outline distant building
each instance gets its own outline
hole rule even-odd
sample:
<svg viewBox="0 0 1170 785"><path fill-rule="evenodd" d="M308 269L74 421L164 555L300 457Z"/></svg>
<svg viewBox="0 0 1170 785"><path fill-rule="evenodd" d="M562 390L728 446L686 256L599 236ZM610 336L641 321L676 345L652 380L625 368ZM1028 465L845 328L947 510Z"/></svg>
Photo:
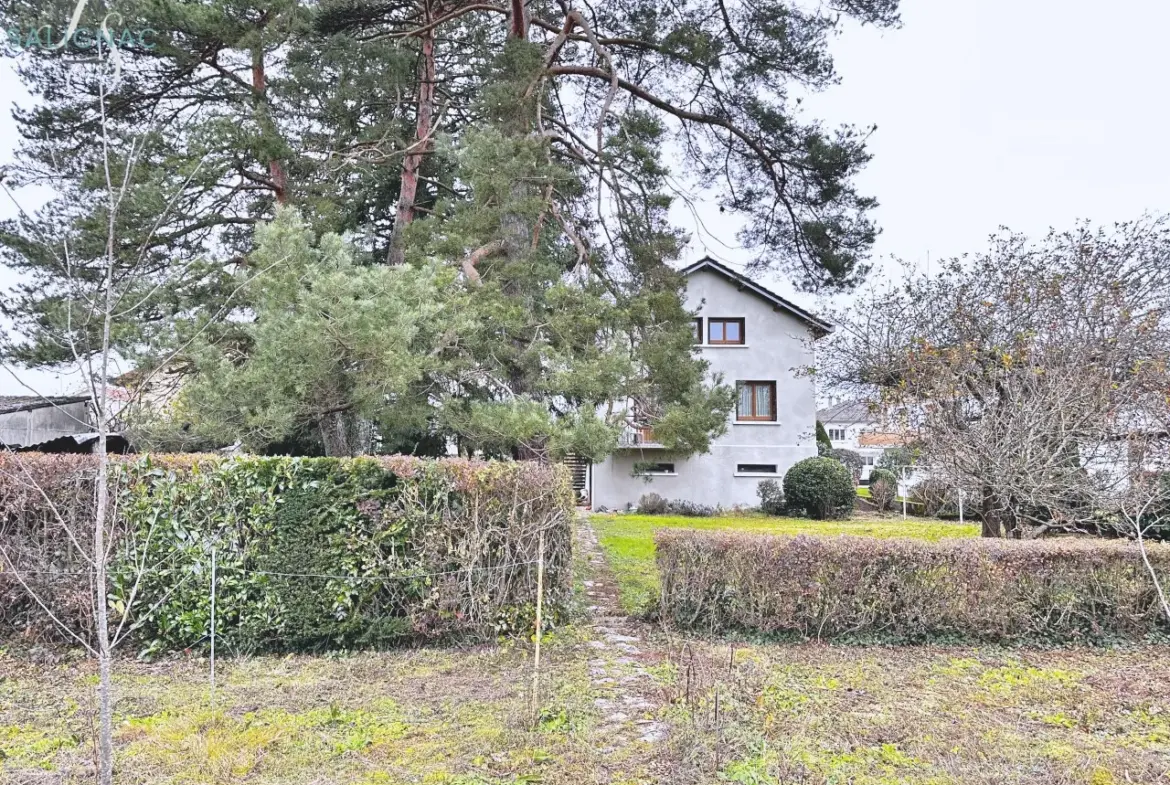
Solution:
<svg viewBox="0 0 1170 785"><path fill-rule="evenodd" d="M867 481L873 469L887 449L902 446L906 443L905 437L891 428L884 426L881 416L872 409L870 405L862 401L844 401L818 411L817 418L823 426L834 448L847 449L859 453L864 460L860 480Z"/></svg>
<svg viewBox="0 0 1170 785"><path fill-rule="evenodd" d="M88 396L49 397L33 396L0 396L0 450L63 453L83 453L93 451L98 439L93 412ZM129 449L126 441L120 434L110 434L108 438L108 452L125 452Z"/></svg>

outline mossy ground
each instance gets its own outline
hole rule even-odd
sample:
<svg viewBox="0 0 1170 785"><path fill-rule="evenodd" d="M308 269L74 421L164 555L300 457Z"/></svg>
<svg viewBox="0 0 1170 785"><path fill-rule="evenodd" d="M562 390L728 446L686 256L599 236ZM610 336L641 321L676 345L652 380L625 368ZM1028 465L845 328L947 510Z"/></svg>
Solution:
<svg viewBox="0 0 1170 785"><path fill-rule="evenodd" d="M1164 647L1123 650L1021 650L924 647L832 647L822 644L739 646L690 641L660 672L662 688L672 698L673 749L704 773L693 780L761 785L800 783L871 785L956 785L1010 783L1054 785L1170 782L1170 679Z"/></svg>
<svg viewBox="0 0 1170 785"><path fill-rule="evenodd" d="M921 518L857 518L841 521L821 521L753 515L704 518L619 514L592 516L591 522L598 532L599 539L619 583L623 608L628 612L638 614L650 608L658 594L658 576L655 564L654 530L664 528L685 528L707 530L731 530L751 533L788 535L805 534L834 536L843 534L878 537L910 537L931 540L958 537L976 537L979 533L979 527Z"/></svg>
<svg viewBox="0 0 1170 785"><path fill-rule="evenodd" d="M547 638L539 714L531 709L532 646L525 644L371 653L329 657L258 657L219 661L215 704L209 698L207 661L195 658L152 664L123 661L117 665L116 739L119 783L313 783L479 785L520 782L574 782L602 765L592 731L595 721L584 641L569 628ZM92 779L95 678L93 664L85 660L46 666L12 655L0 656L0 782L89 783Z"/></svg>

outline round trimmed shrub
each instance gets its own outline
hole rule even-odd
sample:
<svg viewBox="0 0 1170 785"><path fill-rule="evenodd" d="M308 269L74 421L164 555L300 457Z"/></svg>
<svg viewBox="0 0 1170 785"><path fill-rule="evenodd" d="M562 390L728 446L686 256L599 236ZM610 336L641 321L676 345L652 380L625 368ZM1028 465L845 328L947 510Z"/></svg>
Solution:
<svg viewBox="0 0 1170 785"><path fill-rule="evenodd" d="M848 517L854 508L856 496L851 473L847 467L839 461L831 458L816 457L802 460L790 468L784 478L784 494L789 510L816 519L836 519Z"/></svg>

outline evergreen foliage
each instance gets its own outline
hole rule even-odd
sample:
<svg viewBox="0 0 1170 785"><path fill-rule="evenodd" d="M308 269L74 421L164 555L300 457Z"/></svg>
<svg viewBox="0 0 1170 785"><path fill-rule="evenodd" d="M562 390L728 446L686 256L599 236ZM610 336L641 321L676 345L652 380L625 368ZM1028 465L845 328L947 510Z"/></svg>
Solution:
<svg viewBox="0 0 1170 785"><path fill-rule="evenodd" d="M554 622L564 613L569 596L570 527L574 500L567 472L562 467L514 462L426 461L401 457L359 460L158 456L118 462L112 483L118 500L109 602L115 624L125 624L144 653L157 654L206 645L210 626L210 569L213 550L217 566L217 645L232 653L318 650L375 646L452 634L479 636L518 633L531 628L536 592L536 557L541 539L545 549L545 618ZM61 580L85 566L62 558L70 552L62 526L44 527L60 510L69 525L92 515L92 456L45 456L0 460L0 518L8 523L2 539L7 554L74 629L89 630L93 610L83 582ZM0 640L13 634L42 635L48 619L28 609L27 595L0 610ZM21 597L16 580L0 574L0 597ZM24 481L37 476L43 496Z"/></svg>
<svg viewBox="0 0 1170 785"><path fill-rule="evenodd" d="M868 216L876 202L854 190L853 178L868 159L865 130L828 128L800 117L791 91L826 89L835 79L827 44L844 17L879 26L897 24L897 0L851 1L833 17L779 1L748 5L703 0L691 10L651 0L581 11L517 3L518 11L483 4L371 2L184 3L177 0L132 0L117 7L128 27L158 30L156 47L124 47L120 79L108 95L105 127L113 148L131 163L131 185L115 219L118 297L138 305L116 317L112 336L118 355L145 371L164 369L190 381L170 420L143 425L162 444L216 446L242 442L256 450L302 447L341 456L454 439L465 452L531 457L573 452L599 460L632 416L680 455L702 452L724 428L734 395L694 352L677 263L687 238L667 220L675 194L696 185L746 223L741 240L755 252L755 266L780 268L802 289L849 289L862 279L875 229ZM7 359L44 367L93 353L99 262L106 240L98 95L104 83L82 54L66 47L29 52L21 74L39 105L16 116L22 142L8 186L51 185L57 195L46 208L0 226L0 258L25 276L2 306L20 332L0 348ZM5 27L43 23L41 4L21 1L0 12Z"/></svg>
<svg viewBox="0 0 1170 785"><path fill-rule="evenodd" d="M851 474L844 464L832 458L817 457L802 460L793 465L785 475L783 487L788 510L817 520L845 518L850 515L855 505L856 495Z"/></svg>

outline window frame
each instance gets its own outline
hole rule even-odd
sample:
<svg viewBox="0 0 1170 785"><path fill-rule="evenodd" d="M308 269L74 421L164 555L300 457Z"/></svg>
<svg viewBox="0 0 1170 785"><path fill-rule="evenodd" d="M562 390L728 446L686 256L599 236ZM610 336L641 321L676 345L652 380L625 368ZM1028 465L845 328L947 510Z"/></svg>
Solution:
<svg viewBox="0 0 1170 785"><path fill-rule="evenodd" d="M705 332L704 317L696 317L692 319L692 325L695 329L693 345L700 346L705 344Z"/></svg>
<svg viewBox="0 0 1170 785"><path fill-rule="evenodd" d="M705 333L706 341L706 345L715 346L731 346L746 345L746 325L745 318L741 317L710 317L706 319L707 324ZM711 336L711 327L716 323L724 325L723 333L726 337L726 324L733 323L737 324L739 328L739 340L713 340Z"/></svg>
<svg viewBox="0 0 1170 785"><path fill-rule="evenodd" d="M737 463L735 474L741 476L778 476L778 464ZM746 467L756 467L754 468L744 468Z"/></svg>
<svg viewBox="0 0 1170 785"><path fill-rule="evenodd" d="M756 422L776 422L778 406L777 397L777 384L775 380L741 380L736 382L736 421L749 423ZM755 386L770 386L771 396L771 416L761 416L754 414L756 402ZM738 408L742 397L741 389L745 386L751 386L753 391L750 397L753 414L744 417Z"/></svg>
<svg viewBox="0 0 1170 785"><path fill-rule="evenodd" d="M847 440L847 429L839 428L829 428L827 430L830 441L843 441Z"/></svg>

